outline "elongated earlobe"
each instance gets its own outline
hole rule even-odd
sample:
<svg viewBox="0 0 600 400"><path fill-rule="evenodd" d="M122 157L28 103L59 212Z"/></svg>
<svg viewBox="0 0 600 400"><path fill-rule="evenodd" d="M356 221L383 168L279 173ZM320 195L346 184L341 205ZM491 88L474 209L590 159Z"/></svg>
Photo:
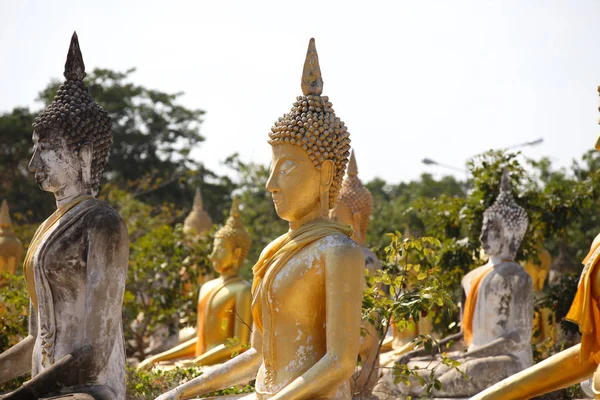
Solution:
<svg viewBox="0 0 600 400"><path fill-rule="evenodd" d="M84 187L89 188L92 186L91 168L93 156L93 147L91 143L87 143L82 145L79 152L80 156L82 169L81 171Z"/></svg>

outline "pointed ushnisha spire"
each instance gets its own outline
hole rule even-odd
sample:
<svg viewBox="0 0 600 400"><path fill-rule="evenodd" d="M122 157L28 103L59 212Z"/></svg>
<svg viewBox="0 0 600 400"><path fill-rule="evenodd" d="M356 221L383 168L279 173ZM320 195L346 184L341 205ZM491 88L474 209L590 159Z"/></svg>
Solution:
<svg viewBox="0 0 600 400"><path fill-rule="evenodd" d="M240 215L239 202L239 198L238 196L234 196L232 203L232 205L230 211L230 216L234 218L239 218L241 214Z"/></svg>
<svg viewBox="0 0 600 400"><path fill-rule="evenodd" d="M85 71L85 67L79 44L78 39L76 32L74 32L71 41L65 65L64 77L68 80L81 81L85 78L86 74Z"/></svg>
<svg viewBox="0 0 600 400"><path fill-rule="evenodd" d="M595 145L595 149L599 151L600 151L600 136L599 136L596 141ZM600 87L599 85L597 89L599 94L600 94ZM600 111L600 107L598 107L598 111ZM599 123L600 125L600 120Z"/></svg>
<svg viewBox="0 0 600 400"><path fill-rule="evenodd" d="M305 96L314 95L320 96L323 91L323 84L315 42L314 38L310 38L302 76L301 85L302 91Z"/></svg>
<svg viewBox="0 0 600 400"><path fill-rule="evenodd" d="M0 208L0 228L4 228L8 230L12 230L12 222L10 216L8 207L7 202L6 200L3 200L1 205Z"/></svg>
<svg viewBox="0 0 600 400"><path fill-rule="evenodd" d="M349 162L347 169L347 175L350 176L357 176L358 174L357 162L356 161L354 150L351 150L351 152Z"/></svg>
<svg viewBox="0 0 600 400"><path fill-rule="evenodd" d="M197 186L195 193L195 195L193 205L193 210L197 212L203 210L203 201L200 188L198 187Z"/></svg>
<svg viewBox="0 0 600 400"><path fill-rule="evenodd" d="M500 192L505 192L512 196L512 186L510 180L510 175L509 171L507 167L506 166L503 170L503 174L501 179Z"/></svg>

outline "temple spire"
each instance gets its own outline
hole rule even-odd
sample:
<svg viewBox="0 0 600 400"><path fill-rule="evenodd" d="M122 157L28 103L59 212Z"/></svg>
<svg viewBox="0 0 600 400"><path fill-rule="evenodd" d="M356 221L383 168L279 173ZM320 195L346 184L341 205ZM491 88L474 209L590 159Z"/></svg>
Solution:
<svg viewBox="0 0 600 400"><path fill-rule="evenodd" d="M86 74L85 71L85 67L79 44L78 39L76 32L74 32L71 41L65 65L64 77L68 80L81 81L85 78Z"/></svg>
<svg viewBox="0 0 600 400"><path fill-rule="evenodd" d="M354 150L352 148L351 152L349 162L347 169L347 175L350 176L357 176L358 174L357 162L356 161Z"/></svg>
<svg viewBox="0 0 600 400"><path fill-rule="evenodd" d="M310 38L302 76L301 85L302 91L305 96L312 95L321 95L323 90L323 84L315 42L314 38Z"/></svg>
<svg viewBox="0 0 600 400"><path fill-rule="evenodd" d="M0 228L7 228L12 231L12 222L10 216L8 207L7 202L6 200L3 200L1 205L0 208Z"/></svg>

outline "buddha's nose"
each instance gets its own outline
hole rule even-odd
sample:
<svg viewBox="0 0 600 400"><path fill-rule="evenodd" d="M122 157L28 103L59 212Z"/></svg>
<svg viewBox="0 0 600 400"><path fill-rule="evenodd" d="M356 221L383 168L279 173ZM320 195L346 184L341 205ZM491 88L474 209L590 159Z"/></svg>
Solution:
<svg viewBox="0 0 600 400"><path fill-rule="evenodd" d="M41 159L39 155L39 151L35 148L32 157L28 165L28 170L31 172L37 172L41 170L42 168L42 164Z"/></svg>

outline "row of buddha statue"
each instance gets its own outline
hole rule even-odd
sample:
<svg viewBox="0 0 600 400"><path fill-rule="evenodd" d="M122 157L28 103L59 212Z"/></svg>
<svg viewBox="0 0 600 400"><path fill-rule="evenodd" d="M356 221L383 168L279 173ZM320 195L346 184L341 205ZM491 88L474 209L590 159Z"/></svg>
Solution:
<svg viewBox="0 0 600 400"><path fill-rule="evenodd" d="M596 244L586 259L580 287L568 317L579 324L583 342L534 366L531 347L533 331L544 331L543 340L553 340L548 315L534 313L534 296L543 286L550 261L542 250L539 261L519 265L514 259L528 226L527 212L515 202L508 172L503 172L499 194L483 216L481 243L489 261L465 275L462 281L461 332L440 340L438 351L412 350L406 344L418 334L431 333L431 322L421 324L416 332L408 333L396 330L383 347L392 357L380 357L380 338L374 326L360 319L365 271L375 273L382 265L366 246L366 236L372 209L373 198L360 180L346 125L336 115L328 97L322 95L323 83L314 40L310 39L301 81L302 95L297 97L291 109L274 123L268 139L272 152L271 168L266 188L271 194L277 215L289 223L289 230L265 247L253 267L251 284L238 274L250 248L250 238L241 221L239 200L234 199L228 220L216 233L210 258L218 277L200 285L194 337L139 363L139 369L172 365L197 365L203 374L160 395L157 400L187 399L254 380L256 392L232 397L244 399L339 399L366 398L378 384L384 385L399 398L425 395L416 378L411 385L395 382L392 365L398 361L442 382L433 395L446 398L525 399L590 378L600 361L600 313L598 306L600 279L596 266L600 247ZM28 336L0 355L0 383L30 373L32 378L0 399L36 399L125 400L125 357L121 317L129 250L127 227L117 212L96 196L112 143L112 122L107 112L93 100L84 82L85 68L76 33L70 43L64 74L65 79L52 102L33 123L33 153L29 167L41 189L55 195L57 209L36 231L22 263L30 301ZM0 268L14 273L23 250L13 233L5 201L0 210ZM186 234L203 236L213 226L198 191L184 227ZM442 363L441 348L447 357L460 361L460 371Z"/></svg>

